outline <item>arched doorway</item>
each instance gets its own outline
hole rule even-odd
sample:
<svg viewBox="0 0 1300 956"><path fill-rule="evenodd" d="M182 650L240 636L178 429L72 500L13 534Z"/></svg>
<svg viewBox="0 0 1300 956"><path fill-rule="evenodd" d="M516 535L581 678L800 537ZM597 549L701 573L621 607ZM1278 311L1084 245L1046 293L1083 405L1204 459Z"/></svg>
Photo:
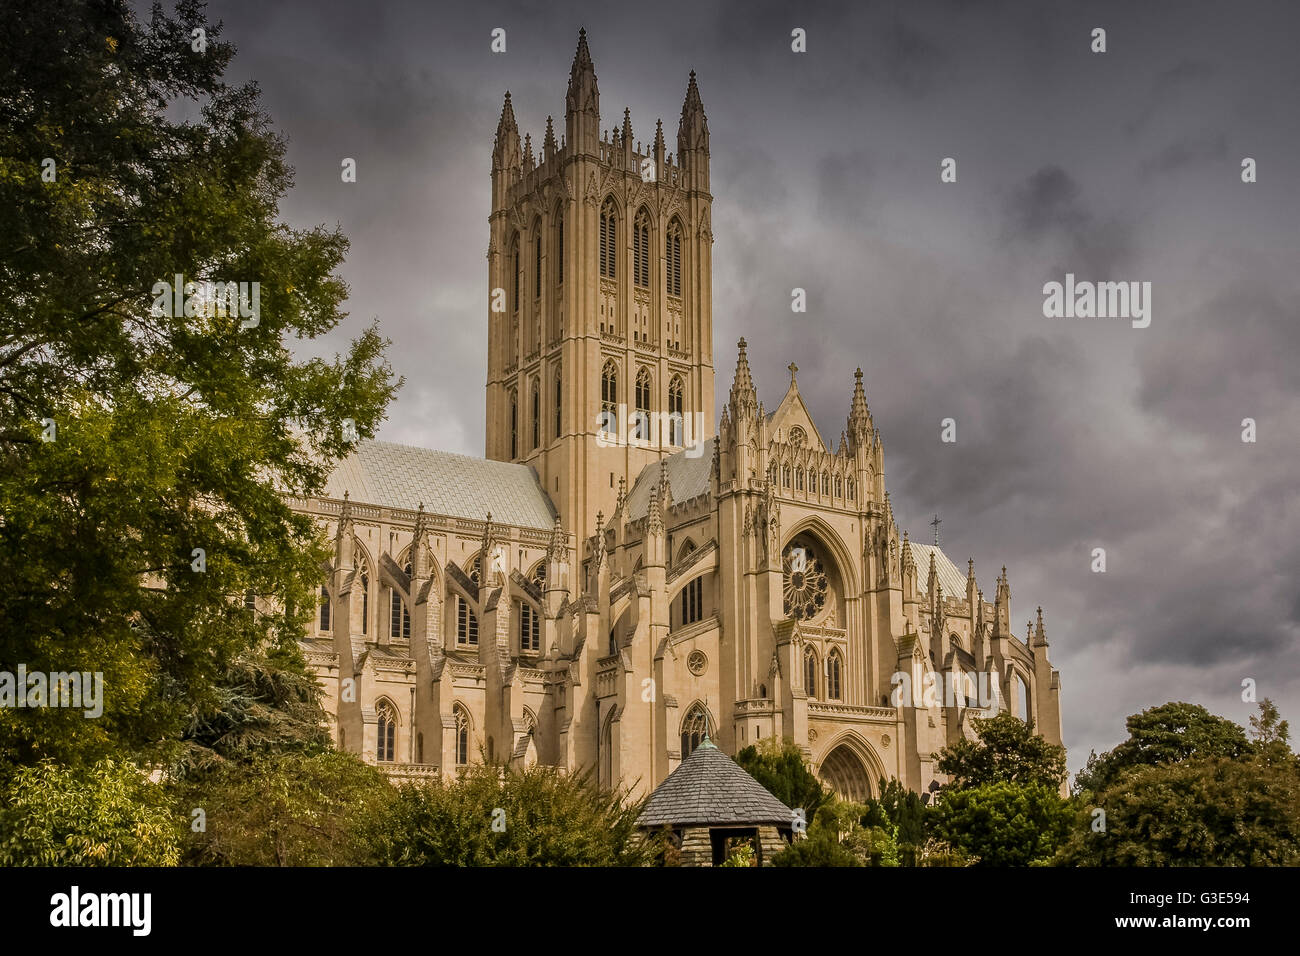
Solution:
<svg viewBox="0 0 1300 956"><path fill-rule="evenodd" d="M845 744L839 744L822 760L818 773L821 782L834 792L839 798L856 802L863 802L871 796L871 780L866 766L861 758L852 748Z"/></svg>

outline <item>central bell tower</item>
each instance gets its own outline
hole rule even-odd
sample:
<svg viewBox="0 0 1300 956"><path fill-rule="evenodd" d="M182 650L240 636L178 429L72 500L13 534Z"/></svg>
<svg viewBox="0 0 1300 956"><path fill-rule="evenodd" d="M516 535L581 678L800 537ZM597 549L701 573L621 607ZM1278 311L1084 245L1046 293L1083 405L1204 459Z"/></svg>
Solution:
<svg viewBox="0 0 1300 956"><path fill-rule="evenodd" d="M612 514L622 479L629 485L646 465L680 450L699 455L714 429L711 300L711 209L708 124L693 71L680 115L676 155L666 151L661 119L651 143L634 142L630 112L624 109L621 126L601 133L597 79L585 36L581 30L566 95L565 126L558 145L550 117L536 156L530 134L521 139L507 92L492 152L492 205L488 254L488 368L486 392L486 457L532 465L560 513L564 525L580 542L594 532L597 512Z"/></svg>

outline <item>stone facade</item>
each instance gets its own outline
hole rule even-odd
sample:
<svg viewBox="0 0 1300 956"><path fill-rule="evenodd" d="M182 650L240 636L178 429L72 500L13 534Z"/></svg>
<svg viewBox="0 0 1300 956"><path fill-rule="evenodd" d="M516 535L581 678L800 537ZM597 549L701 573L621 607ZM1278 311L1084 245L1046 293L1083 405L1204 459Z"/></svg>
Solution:
<svg viewBox="0 0 1300 956"><path fill-rule="evenodd" d="M675 155L666 151L661 122L644 152L625 113L620 127L602 136L595 69L582 36L569 80L563 136L558 143L550 122L538 153L518 134L508 93L492 151L492 209L489 217L486 460L369 442L336 471L324 496L295 504L318 519L337 542L317 624L303 645L324 686L339 745L406 776L435 774L478 759L596 769L602 781L647 794L708 734L727 754L773 735L797 741L821 777L841 795L862 799L889 776L920 792L942 781L930 755L971 731L983 679L999 706L1029 719L1047 739L1060 743L1059 675L1051 666L1041 610L1023 640L1012 633L1006 568L986 601L971 562L963 575L936 545L920 545L897 526L885 480L883 437L869 412L860 369L848 395L848 415L837 444L823 437L799 393L796 367L774 412L761 405L741 339L728 401L715 420L711 315L711 207L708 124L693 73L683 103ZM915 699L898 700L899 674L905 674ZM938 694L922 693L939 676Z"/></svg>

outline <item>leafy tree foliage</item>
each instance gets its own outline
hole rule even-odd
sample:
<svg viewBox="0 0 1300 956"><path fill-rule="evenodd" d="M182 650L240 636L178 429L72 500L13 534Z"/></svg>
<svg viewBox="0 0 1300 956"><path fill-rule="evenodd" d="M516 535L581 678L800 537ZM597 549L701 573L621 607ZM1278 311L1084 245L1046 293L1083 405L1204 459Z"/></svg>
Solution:
<svg viewBox="0 0 1300 956"><path fill-rule="evenodd" d="M76 770L48 760L15 770L0 798L0 866L174 866L180 859L180 823L162 787L150 781L135 764L108 759Z"/></svg>
<svg viewBox="0 0 1300 956"><path fill-rule="evenodd" d="M1175 763L1189 759L1221 757L1232 759L1243 756L1252 749L1243 729L1233 721L1211 714L1202 706L1179 702L1170 702L1129 717L1126 724L1130 737L1111 751L1100 756L1090 754L1086 768L1076 776L1076 790L1098 792L1113 784L1123 772L1129 769Z"/></svg>
<svg viewBox="0 0 1300 956"><path fill-rule="evenodd" d="M1071 817L1070 805L1060 797L1056 787L1039 781L1025 782L1004 779L967 788L943 789L939 803L931 811L931 827L936 840L981 866L1023 866L1047 863L1067 834Z"/></svg>
<svg viewBox="0 0 1300 956"><path fill-rule="evenodd" d="M324 554L313 521L292 512L285 497L319 491L333 462L349 448L351 419L357 437L370 437L398 386L384 357L386 344L372 325L335 360L295 358L286 342L320 336L339 324L347 289L336 273L348 243L336 230L290 228L278 219L278 203L292 182L282 143L260 110L255 86L230 86L221 78L234 52L196 0L181 0L170 17L158 6L144 23L125 0L54 0L41 4L7 4L0 49L5 78L0 100L0 508L0 670L103 671L107 691L103 718L88 721L72 709L0 712L0 760L21 766L51 755L70 764L174 741L195 718L221 709L220 680L241 656L263 645L291 646L314 606ZM258 320L207 305L175 311L158 307L156 283L182 281L258 282ZM192 30L206 30L206 50L192 49ZM256 611L242 605L249 592L256 595Z"/></svg>
<svg viewBox="0 0 1300 956"><path fill-rule="evenodd" d="M1069 839L1057 855L1061 864L1083 866L1300 866L1300 760L1290 751L1288 727L1271 700L1264 699L1251 722L1253 740L1247 740L1239 725L1190 704L1170 703L1129 718L1130 739L1106 755L1090 758L1087 777L1081 780L1080 808Z"/></svg>
<svg viewBox="0 0 1300 956"><path fill-rule="evenodd" d="M446 779L427 785L404 784L390 808L373 818L371 831L380 864L427 866L632 866L649 864L655 855L654 840L644 838L635 824L645 802L630 799L627 793L603 790L588 774L578 775L540 764L523 770L477 763L466 768L458 779Z"/></svg>
<svg viewBox="0 0 1300 956"><path fill-rule="evenodd" d="M863 865L861 858L849 848L842 845L833 832L821 829L815 833L810 829L806 838L796 841L773 856L770 865L777 867L859 867Z"/></svg>
<svg viewBox="0 0 1300 956"><path fill-rule="evenodd" d="M735 756L735 761L787 807L804 810L804 819L810 822L815 820L817 812L832 797L808 767L798 746L791 741L773 736L741 749Z"/></svg>
<svg viewBox="0 0 1300 956"><path fill-rule="evenodd" d="M973 725L979 741L975 742L963 739L943 749L938 755L938 769L951 778L945 789L967 789L996 783L1037 784L1053 788L1059 787L1066 778L1066 755L1063 747L1052 744L1033 732L1032 724L1003 711L992 718L974 718Z"/></svg>
<svg viewBox="0 0 1300 956"><path fill-rule="evenodd" d="M882 778L879 782L880 797L867 799L861 823L864 827L879 827L895 834L899 864L905 866L920 866L927 842L925 807L919 795L907 788L896 778Z"/></svg>
<svg viewBox="0 0 1300 956"><path fill-rule="evenodd" d="M374 862L374 853L368 833L369 822L383 813L397 796L383 774L351 754L324 749L313 753L301 751L263 751L242 762L224 762L177 788L176 814L190 824L184 862L199 865L271 866L360 865ZM204 828L194 832L195 810L203 810Z"/></svg>

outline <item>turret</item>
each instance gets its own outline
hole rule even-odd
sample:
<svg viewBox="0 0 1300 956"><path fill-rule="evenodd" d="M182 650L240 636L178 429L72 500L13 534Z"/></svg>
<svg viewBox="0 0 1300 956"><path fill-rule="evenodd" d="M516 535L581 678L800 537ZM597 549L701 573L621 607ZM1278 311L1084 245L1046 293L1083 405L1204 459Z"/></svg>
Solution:
<svg viewBox="0 0 1300 956"><path fill-rule="evenodd" d="M678 134L678 165L687 172L692 188L708 192L709 136L707 120L695 77L695 73L691 70L687 91L683 105Z"/></svg>

